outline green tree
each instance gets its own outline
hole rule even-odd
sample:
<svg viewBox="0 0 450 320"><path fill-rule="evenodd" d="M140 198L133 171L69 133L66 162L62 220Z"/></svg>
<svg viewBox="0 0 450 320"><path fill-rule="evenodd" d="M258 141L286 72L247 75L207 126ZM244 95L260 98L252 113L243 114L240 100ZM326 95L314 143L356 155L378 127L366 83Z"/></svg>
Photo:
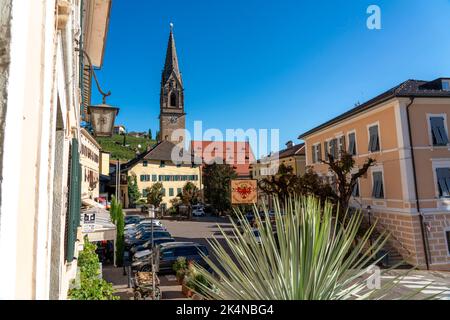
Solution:
<svg viewBox="0 0 450 320"><path fill-rule="evenodd" d="M152 131L150 128L148 132L149 138L149 140L152 140L153 136L152 135Z"/></svg>
<svg viewBox="0 0 450 320"><path fill-rule="evenodd" d="M159 182L154 184L151 187L146 189L147 193L147 202L149 205L153 205L155 208L159 208L161 204L163 197L163 187L162 183Z"/></svg>
<svg viewBox="0 0 450 320"><path fill-rule="evenodd" d="M368 266L376 264L380 259L375 258L387 240L387 234L384 233L370 243L371 235L375 229L375 224L360 238L356 235L363 218L361 214L348 215L346 224L335 223L333 205L327 202L322 206L316 197L286 199L290 203L283 212L275 204L276 233L270 224L262 224L263 218L256 209L254 215L261 226L257 240L252 228L241 212L236 212L243 228L242 236L236 237L235 234L241 234L237 225L233 226L233 232L221 230L220 240L216 235L209 241L216 260L204 256L205 261L212 270L212 274L195 262L197 273L203 276L202 281L194 279L193 283L196 291L208 299L221 300L334 300L387 299L412 298L419 290L400 295L394 288L408 275L407 270L391 280L384 280L380 288L369 288L368 284L372 273L368 273ZM381 271L382 277L390 271Z"/></svg>
<svg viewBox="0 0 450 320"><path fill-rule="evenodd" d="M78 288L75 286L76 282L72 282L74 287L70 289L68 295L71 300L117 300L120 298L114 295L114 290L111 284L100 278L99 277L100 274L99 259L96 253L96 246L88 241L87 237L85 237L83 250L79 253L78 262L78 266L80 270L80 280Z"/></svg>
<svg viewBox="0 0 450 320"><path fill-rule="evenodd" d="M127 177L128 183L128 194L130 201L131 204L134 206L141 197L141 195L137 182L137 178L135 174L133 172L132 175Z"/></svg>
<svg viewBox="0 0 450 320"><path fill-rule="evenodd" d="M196 187L196 185L191 182L187 182L183 188L180 196L181 202L189 208L189 218L192 218L192 206L197 204L200 200L201 198L201 194L200 190Z"/></svg>
<svg viewBox="0 0 450 320"><path fill-rule="evenodd" d="M117 213L116 230L117 228L116 243L116 263L119 267L123 265L123 258L125 246L124 241L125 241L124 236L124 229L125 225L124 220L124 215L123 211L122 206L123 205L119 204Z"/></svg>
<svg viewBox="0 0 450 320"><path fill-rule="evenodd" d="M233 168L230 165L213 163L205 166L203 170L204 192L205 197L207 202L210 204L221 213L231 210L231 180L236 179L237 175Z"/></svg>
<svg viewBox="0 0 450 320"><path fill-rule="evenodd" d="M157 142L161 141L160 131L157 131L156 138Z"/></svg>

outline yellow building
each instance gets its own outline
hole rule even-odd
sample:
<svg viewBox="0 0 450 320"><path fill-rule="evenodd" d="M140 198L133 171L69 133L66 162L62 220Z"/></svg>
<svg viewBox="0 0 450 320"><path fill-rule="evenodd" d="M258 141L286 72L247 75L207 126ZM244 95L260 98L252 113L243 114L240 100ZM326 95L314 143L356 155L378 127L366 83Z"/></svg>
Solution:
<svg viewBox="0 0 450 320"><path fill-rule="evenodd" d="M450 125L450 78L442 78L430 82L424 81L408 80L365 103L307 132L298 138L305 139L308 165L325 178L332 178L327 166L320 162L330 154L338 157L342 149L355 156L357 166L361 166L369 157L375 159L376 163L360 181L354 193L352 204L355 208L366 209L370 206L370 212L379 218L378 226L391 232L390 242L403 256L409 263L425 268L450 270L450 149L448 129Z"/></svg>
<svg viewBox="0 0 450 320"><path fill-rule="evenodd" d="M81 178L81 199L89 199L93 200L99 197L100 172L100 163L101 159L100 154L101 147L94 138L90 135L88 131L83 128L81 129L80 150Z"/></svg>
<svg viewBox="0 0 450 320"><path fill-rule="evenodd" d="M175 145L168 141L162 141L155 146L150 150L144 153L127 163L121 166L121 172L123 177L136 176L138 187L144 200L146 197L146 189L159 182L163 184L163 197L162 208L168 209L171 208L171 200L177 197L181 192L186 183L191 182L200 189L202 188L200 180L201 168L197 165L192 165L192 163L175 164L172 158L172 151ZM124 201L125 207L129 207L129 203L126 180L122 177L121 182L122 195L125 195Z"/></svg>

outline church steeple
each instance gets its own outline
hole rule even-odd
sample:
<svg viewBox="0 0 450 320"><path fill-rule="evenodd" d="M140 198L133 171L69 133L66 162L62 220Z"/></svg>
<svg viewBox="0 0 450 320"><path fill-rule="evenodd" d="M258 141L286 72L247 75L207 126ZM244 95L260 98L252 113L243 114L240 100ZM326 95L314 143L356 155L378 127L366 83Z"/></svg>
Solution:
<svg viewBox="0 0 450 320"><path fill-rule="evenodd" d="M164 67L162 74L160 101L160 139L171 141L175 143L179 142L181 137L172 137L173 133L179 129L185 129L184 95L184 91L181 74L179 67L178 60L173 30L173 25L171 22L171 26Z"/></svg>
<svg viewBox="0 0 450 320"><path fill-rule="evenodd" d="M174 36L173 31L173 25L171 22L170 27L170 33L168 43L164 68L162 76L162 82L165 84L170 77L173 73L181 84L182 80L179 68L176 48Z"/></svg>

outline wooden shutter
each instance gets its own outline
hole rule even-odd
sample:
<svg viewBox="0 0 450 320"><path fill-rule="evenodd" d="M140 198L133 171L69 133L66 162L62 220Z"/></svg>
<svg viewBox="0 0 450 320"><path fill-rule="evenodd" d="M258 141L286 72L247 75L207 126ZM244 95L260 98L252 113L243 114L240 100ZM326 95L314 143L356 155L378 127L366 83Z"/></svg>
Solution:
<svg viewBox="0 0 450 320"><path fill-rule="evenodd" d="M79 160L78 140L74 138L71 145L69 174L70 178L69 187L69 200L67 226L66 230L67 234L66 253L66 259L69 263L73 261L77 233L77 229L80 224L81 195L81 166Z"/></svg>

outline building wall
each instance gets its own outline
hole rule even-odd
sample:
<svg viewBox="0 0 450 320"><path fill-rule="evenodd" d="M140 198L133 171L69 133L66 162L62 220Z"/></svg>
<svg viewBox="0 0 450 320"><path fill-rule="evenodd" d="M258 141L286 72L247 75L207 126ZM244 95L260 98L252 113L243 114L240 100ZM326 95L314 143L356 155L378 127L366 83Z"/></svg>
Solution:
<svg viewBox="0 0 450 320"><path fill-rule="evenodd" d="M417 183L421 213L424 217L425 238L422 237L419 214L417 210L411 149L411 143L408 132L407 106L410 99L393 99L369 111L345 120L324 130L317 132L306 138L307 164L312 166L320 175L329 176L328 168L325 164L312 163L312 145L321 142L322 158L324 153L324 141L345 134L348 148L348 133L355 132L357 149L356 163L359 167L371 156L377 162L360 181L360 197L352 199L353 206L363 209L370 205L375 216L380 218L379 223L382 228L391 231L392 245L411 263L425 268L424 240L429 252L430 267L434 269L446 269L450 267L450 248L445 252L446 241L445 232L449 228L450 199L440 199L436 178L435 169L442 166L450 168L450 147L432 147L427 114L449 114L450 99L416 99L410 110L411 131L413 144ZM368 126L375 123L379 125L380 152L368 153L369 134ZM372 173L378 171L383 172L384 199L376 199L372 197L373 182ZM450 126L448 116L446 126Z"/></svg>
<svg viewBox="0 0 450 320"><path fill-rule="evenodd" d="M82 129L81 132L81 146L80 161L82 168L82 180L81 197L84 198L94 199L99 196L100 180L99 182L100 174L100 146L95 140L86 130Z"/></svg>
<svg viewBox="0 0 450 320"><path fill-rule="evenodd" d="M72 138L78 136L79 121L78 80L78 55L74 50L74 35L77 30L79 18L75 7L67 26L62 30L56 30L56 4L54 0L39 1L26 0L13 2L11 10L11 35L8 49L10 54L9 69L7 83L7 93L4 132L4 141L1 146L3 153L3 164L1 168L4 185L9 187L1 189L0 218L0 255L8 258L8 263L0 263L0 299L60 299L66 297L69 281L75 276L76 262L67 265L64 260L64 235L69 145Z"/></svg>
<svg viewBox="0 0 450 320"><path fill-rule="evenodd" d="M177 189L181 189L185 186L187 182L191 182L195 184L197 188L202 189L200 181L200 167L191 168L191 165L178 167L170 162L166 161L165 167L160 167L160 161L148 161L147 167L144 166L142 161L128 171L128 175L136 174L139 189L142 194L145 189L150 187L157 182L161 182L166 191L166 195L163 199L163 202L168 209L172 207L170 201L177 197ZM185 175L189 176L194 175L198 177L198 180L186 181L159 181L159 175ZM141 175L151 175L149 176L158 175L158 181L141 181ZM172 188L174 192L173 196L169 196L169 189Z"/></svg>
<svg viewBox="0 0 450 320"><path fill-rule="evenodd" d="M110 153L106 152L101 152L100 159L100 174L102 175L109 176L110 174Z"/></svg>

